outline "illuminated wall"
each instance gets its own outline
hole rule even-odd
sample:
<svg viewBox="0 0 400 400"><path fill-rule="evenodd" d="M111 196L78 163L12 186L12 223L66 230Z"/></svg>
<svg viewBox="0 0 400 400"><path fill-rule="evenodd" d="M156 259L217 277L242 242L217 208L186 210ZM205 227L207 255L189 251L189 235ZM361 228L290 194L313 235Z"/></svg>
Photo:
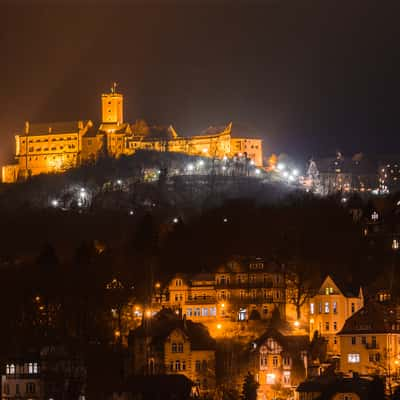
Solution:
<svg viewBox="0 0 400 400"><path fill-rule="evenodd" d="M60 172L80 164L80 154L82 147L82 137L92 125L92 121L72 121L74 122L43 124L32 124L26 123L25 133L16 135L16 157L18 161L20 177L25 178L34 175Z"/></svg>
<svg viewBox="0 0 400 400"><path fill-rule="evenodd" d="M316 330L327 340L327 349L328 353L337 355L340 354L340 346L338 334L342 329L346 320L363 307L364 300L361 291L357 297L347 296L343 294L334 281L328 276L323 283L317 295L310 299L310 336L311 340Z"/></svg>
<svg viewBox="0 0 400 400"><path fill-rule="evenodd" d="M232 156L236 154L241 154L247 153L248 158L252 159L256 166L263 166L262 145L262 139L240 138L232 138L230 146L231 151L230 152Z"/></svg>

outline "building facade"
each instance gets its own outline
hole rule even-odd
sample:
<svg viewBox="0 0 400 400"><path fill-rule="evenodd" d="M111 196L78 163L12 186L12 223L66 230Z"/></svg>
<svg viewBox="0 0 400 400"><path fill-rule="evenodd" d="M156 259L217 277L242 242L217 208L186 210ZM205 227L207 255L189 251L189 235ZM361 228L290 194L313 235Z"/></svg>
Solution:
<svg viewBox="0 0 400 400"><path fill-rule="evenodd" d="M215 370L215 342L211 337L204 325L181 318L169 311L164 310L150 318L145 319L140 327L132 331L129 338L129 347L131 355L130 372L134 375L146 375L179 374L184 375L195 383L197 390L202 394L206 394L214 390L216 385Z"/></svg>
<svg viewBox="0 0 400 400"><path fill-rule="evenodd" d="M44 399L43 387L40 375L40 366L36 358L33 359L21 360L14 359L6 363L5 370L2 375L1 396L2 400L11 399Z"/></svg>
<svg viewBox="0 0 400 400"><path fill-rule="evenodd" d="M178 274L169 281L162 297L162 306L179 311L189 319L197 321L224 320L235 321L258 320L270 320L275 309L279 310L281 318L285 318L286 310L286 298L284 276L283 271L275 264L266 262L258 257L253 259L239 259L230 261L219 267L212 273L189 276Z"/></svg>
<svg viewBox="0 0 400 400"><path fill-rule="evenodd" d="M16 145L15 156L17 163L3 166L2 171L2 182L11 183L34 175L63 172L67 169L78 166L86 162L94 161L102 155L107 155L111 157L119 157L123 155L131 155L138 150L146 150L179 152L192 155L215 158L229 157L241 153L247 155L255 165L262 166L262 139L246 138L232 138L232 123L220 128L210 128L202 135L187 137L179 136L172 126L161 129L149 126L141 121L131 124L124 122L123 95L116 92L115 84L109 93L101 94L101 124L97 129L90 120L82 121L44 123L36 123L26 122L24 130L15 136Z"/></svg>
<svg viewBox="0 0 400 400"><path fill-rule="evenodd" d="M346 321L345 325L339 334L341 354L340 363L340 371L344 373L354 372L363 375L376 375L385 376L387 381L387 385L396 386L400 383L400 325L399 310L398 306L385 305L378 303L370 302Z"/></svg>
<svg viewBox="0 0 400 400"><path fill-rule="evenodd" d="M316 331L327 340L327 352L331 355L340 355L340 346L338 334L343 327L347 319L363 307L364 298L361 286L358 289L341 287L335 282L331 276L327 276L323 282L316 295L310 299L310 325L309 330L311 339Z"/></svg>
<svg viewBox="0 0 400 400"><path fill-rule="evenodd" d="M308 362L308 356L309 340L307 335L286 335L274 328L269 328L260 338L253 343L254 368L256 379L259 383L258 398L271 399L277 394L276 392L282 389L293 393L296 386L305 379Z"/></svg>

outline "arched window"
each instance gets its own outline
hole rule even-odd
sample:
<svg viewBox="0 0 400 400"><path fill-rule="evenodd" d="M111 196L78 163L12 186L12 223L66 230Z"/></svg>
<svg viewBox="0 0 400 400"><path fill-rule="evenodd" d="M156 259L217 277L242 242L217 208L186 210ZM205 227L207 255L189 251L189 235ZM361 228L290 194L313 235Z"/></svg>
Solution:
<svg viewBox="0 0 400 400"><path fill-rule="evenodd" d="M180 360L176 360L175 363L175 369L176 371L180 371L181 367L180 362Z"/></svg>

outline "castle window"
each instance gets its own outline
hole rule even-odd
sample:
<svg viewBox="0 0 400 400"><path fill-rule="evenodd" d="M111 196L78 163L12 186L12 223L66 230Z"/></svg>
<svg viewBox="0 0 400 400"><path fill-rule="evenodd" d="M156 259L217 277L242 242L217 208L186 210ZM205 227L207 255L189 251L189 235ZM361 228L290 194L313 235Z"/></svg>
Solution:
<svg viewBox="0 0 400 400"><path fill-rule="evenodd" d="M329 312L329 302L325 302L324 305L324 313L328 314Z"/></svg>
<svg viewBox="0 0 400 400"><path fill-rule="evenodd" d="M278 367L278 358L279 357L275 356L273 358L273 367L276 368Z"/></svg>
<svg viewBox="0 0 400 400"><path fill-rule="evenodd" d="M176 371L180 371L181 367L180 360L176 360L175 363L175 369Z"/></svg>
<svg viewBox="0 0 400 400"><path fill-rule="evenodd" d="M172 343L171 350L172 353L176 353L177 351L177 345L176 343Z"/></svg>
<svg viewBox="0 0 400 400"><path fill-rule="evenodd" d="M200 360L196 360L195 364L195 368L196 372L199 372L201 369L201 362Z"/></svg>
<svg viewBox="0 0 400 400"><path fill-rule="evenodd" d="M202 362L202 369L203 371L207 371L207 362L208 361L204 360Z"/></svg>
<svg viewBox="0 0 400 400"><path fill-rule="evenodd" d="M183 343L178 343L177 350L178 353L183 353L184 350Z"/></svg>
<svg viewBox="0 0 400 400"><path fill-rule="evenodd" d="M182 370L185 371L186 369L186 362L184 359L182 362Z"/></svg>
<svg viewBox="0 0 400 400"><path fill-rule="evenodd" d="M195 308L194 311L194 316L200 316L200 308Z"/></svg>

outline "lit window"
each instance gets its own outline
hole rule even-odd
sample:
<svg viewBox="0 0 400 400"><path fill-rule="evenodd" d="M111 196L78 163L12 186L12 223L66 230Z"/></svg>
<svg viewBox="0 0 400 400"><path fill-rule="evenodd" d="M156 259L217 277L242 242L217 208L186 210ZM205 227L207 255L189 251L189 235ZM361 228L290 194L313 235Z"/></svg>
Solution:
<svg viewBox="0 0 400 400"><path fill-rule="evenodd" d="M290 385L290 371L284 371L283 374L283 381L284 385Z"/></svg>
<svg viewBox="0 0 400 400"><path fill-rule="evenodd" d="M348 354L348 362L351 363L359 363L360 361L360 354L358 353L352 353Z"/></svg>
<svg viewBox="0 0 400 400"><path fill-rule="evenodd" d="M324 313L328 314L329 312L329 302L325 302L324 305Z"/></svg>
<svg viewBox="0 0 400 400"><path fill-rule="evenodd" d="M268 373L270 374L267 374L266 379L266 383L269 384L275 384L276 379L276 375L272 373Z"/></svg>
<svg viewBox="0 0 400 400"><path fill-rule="evenodd" d="M175 369L176 371L180 371L181 367L180 366L180 360L176 360L175 363Z"/></svg>
<svg viewBox="0 0 400 400"><path fill-rule="evenodd" d="M208 315L208 308L203 308L201 309L202 311L202 315L203 317L207 317Z"/></svg>
<svg viewBox="0 0 400 400"><path fill-rule="evenodd" d="M188 316L192 316L192 308L187 308L186 311L186 315Z"/></svg>
<svg viewBox="0 0 400 400"><path fill-rule="evenodd" d="M267 356L262 355L260 358L260 367L267 367Z"/></svg>
<svg viewBox="0 0 400 400"><path fill-rule="evenodd" d="M310 303L310 314L314 314L315 312L315 307L314 303Z"/></svg>

